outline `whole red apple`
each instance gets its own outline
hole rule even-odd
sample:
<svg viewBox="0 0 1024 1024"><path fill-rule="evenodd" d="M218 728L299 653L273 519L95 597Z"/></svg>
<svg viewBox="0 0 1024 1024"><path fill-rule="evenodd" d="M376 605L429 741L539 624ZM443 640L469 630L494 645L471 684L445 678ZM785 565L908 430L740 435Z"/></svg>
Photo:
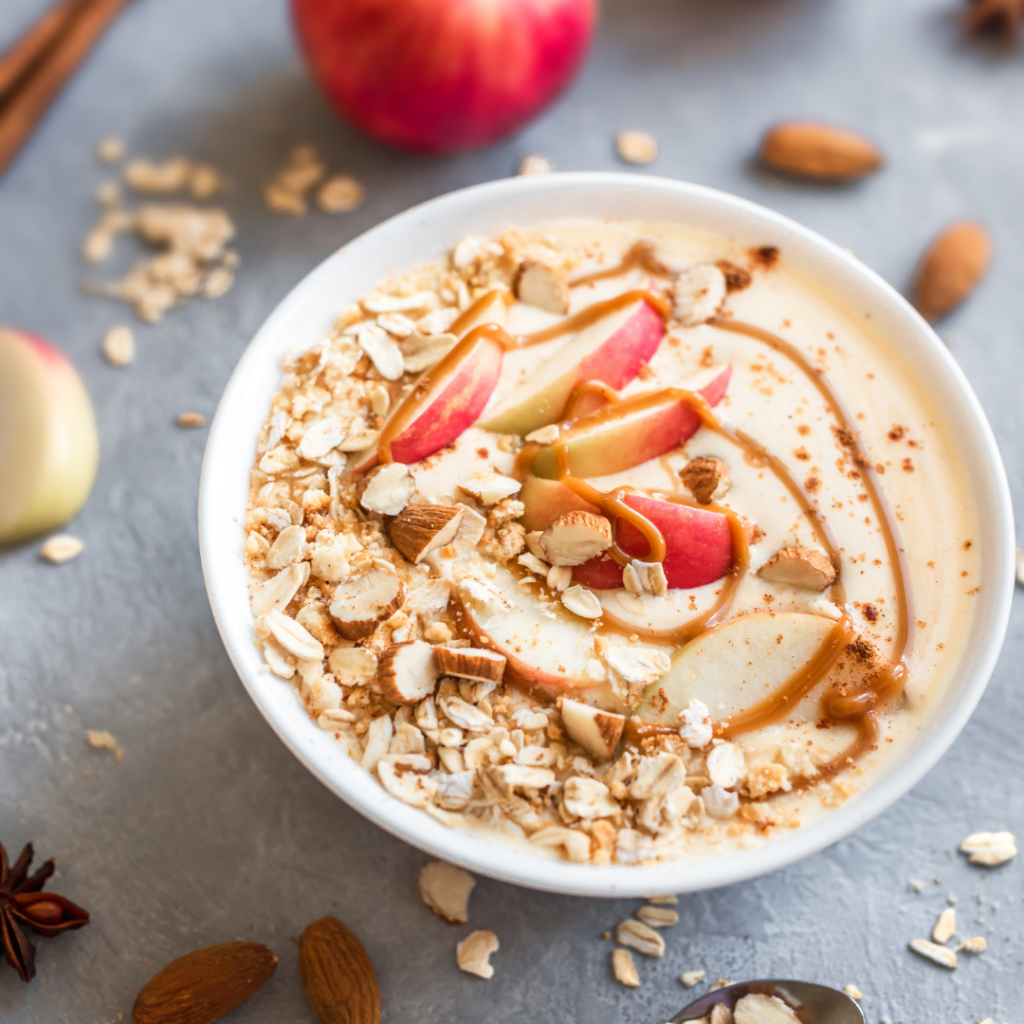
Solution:
<svg viewBox="0 0 1024 1024"><path fill-rule="evenodd" d="M316 81L331 102L358 126L381 141L421 152L441 152L483 145L517 130L551 101L571 79L585 54L595 22L595 0L292 0L298 36Z"/></svg>

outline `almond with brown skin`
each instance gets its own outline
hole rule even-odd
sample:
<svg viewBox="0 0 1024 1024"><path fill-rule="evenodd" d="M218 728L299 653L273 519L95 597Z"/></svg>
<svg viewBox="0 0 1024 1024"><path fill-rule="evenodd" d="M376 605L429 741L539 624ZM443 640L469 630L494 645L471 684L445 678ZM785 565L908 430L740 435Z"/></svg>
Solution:
<svg viewBox="0 0 1024 1024"><path fill-rule="evenodd" d="M820 551L799 546L794 546L781 549L763 564L757 574L762 578L771 581L812 590L820 591L833 584L836 578L836 572L830 560Z"/></svg>
<svg viewBox="0 0 1024 1024"><path fill-rule="evenodd" d="M979 224L967 221L962 221L953 224L938 235L924 255L918 270L914 287L914 303L923 316L930 321L941 318L958 306L971 294L988 268L991 256L991 242L987 231Z"/></svg>
<svg viewBox="0 0 1024 1024"><path fill-rule="evenodd" d="M726 495L731 483L731 479L727 464L717 457L700 456L691 460L680 471L680 477L684 485L688 488L699 503L707 504Z"/></svg>
<svg viewBox="0 0 1024 1024"><path fill-rule="evenodd" d="M382 568L373 568L352 576L337 586L329 608L330 615L337 629L346 640L357 640L374 633L378 623L389 617L402 606L405 600L405 586L398 574L391 570Z"/></svg>
<svg viewBox="0 0 1024 1024"><path fill-rule="evenodd" d="M381 997L373 966L363 944L342 922L333 917L324 917L310 924L303 932L299 941L298 966L308 1000L322 1024L381 1024Z"/></svg>
<svg viewBox="0 0 1024 1024"><path fill-rule="evenodd" d="M387 531L392 542L405 557L417 564L430 553L446 546L454 539L462 523L466 509L461 506L450 506L419 503L409 505L397 516L387 521Z"/></svg>
<svg viewBox="0 0 1024 1024"><path fill-rule="evenodd" d="M420 639L392 645L381 653L378 663L378 680L381 692L393 704L416 704L434 692L438 675L438 663L435 656L435 648Z"/></svg>
<svg viewBox="0 0 1024 1024"><path fill-rule="evenodd" d="M780 124L769 130L762 141L760 154L763 161L773 168L796 176L835 181L855 179L878 170L884 162L880 152L871 142L850 131L821 123L793 121Z"/></svg>
<svg viewBox="0 0 1024 1024"><path fill-rule="evenodd" d="M556 566L574 566L582 564L610 547L613 541L611 525L606 517L582 510L574 510L560 514L540 537L539 544L549 562Z"/></svg>
<svg viewBox="0 0 1024 1024"><path fill-rule="evenodd" d="M439 673L479 682L501 682L506 664L506 657L486 649L469 647L457 648L437 646L435 652Z"/></svg>
<svg viewBox="0 0 1024 1024"><path fill-rule="evenodd" d="M204 948L188 954L171 963L151 979L139 993L133 1009L132 1024L210 1024L226 1015L257 992L272 977L277 965L277 958L268 947L254 942L235 941Z"/></svg>

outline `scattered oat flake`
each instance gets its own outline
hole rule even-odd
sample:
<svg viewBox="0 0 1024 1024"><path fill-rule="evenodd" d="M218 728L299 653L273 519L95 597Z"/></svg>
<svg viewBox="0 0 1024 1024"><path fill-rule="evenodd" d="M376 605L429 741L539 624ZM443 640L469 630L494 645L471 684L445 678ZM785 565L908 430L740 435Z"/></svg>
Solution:
<svg viewBox="0 0 1024 1024"><path fill-rule="evenodd" d="M956 928L956 915L955 911L951 906L942 911L932 931L932 940L937 943L942 944L948 942L955 932Z"/></svg>
<svg viewBox="0 0 1024 1024"><path fill-rule="evenodd" d="M667 895L653 896L647 897L647 902L656 906L674 906L678 904L678 899L676 895L672 894Z"/></svg>
<svg viewBox="0 0 1024 1024"><path fill-rule="evenodd" d="M693 988L702 981L707 973L703 970L692 970L684 972L679 975L679 980L682 985L687 988Z"/></svg>
<svg viewBox="0 0 1024 1024"><path fill-rule="evenodd" d="M112 163L121 159L124 155L126 151L126 145L124 141L117 137L108 137L101 140L97 147L97 156L100 161L106 163Z"/></svg>
<svg viewBox="0 0 1024 1024"><path fill-rule="evenodd" d="M191 428L202 427L206 425L206 418L203 414L193 411L186 411L178 415L177 420L177 424L184 428Z"/></svg>
<svg viewBox="0 0 1024 1024"><path fill-rule="evenodd" d="M120 762L123 758L123 750L115 738L109 731L103 730L86 730L86 737L89 745L95 749L107 750L112 753L116 761Z"/></svg>
<svg viewBox="0 0 1024 1024"><path fill-rule="evenodd" d="M963 940L958 944L957 949L974 954L979 954L987 950L987 940L982 936L978 936L972 938Z"/></svg>
<svg viewBox="0 0 1024 1024"><path fill-rule="evenodd" d="M544 156L535 154L531 154L524 157L519 164L518 173L519 176L530 176L547 174L552 173L553 169L551 162Z"/></svg>
<svg viewBox="0 0 1024 1024"><path fill-rule="evenodd" d="M647 925L637 920L627 919L618 925L616 931L616 938L619 944L636 950L644 955L657 958L663 957L665 950L665 941L658 933Z"/></svg>
<svg viewBox="0 0 1024 1024"><path fill-rule="evenodd" d="M958 963L956 953L952 950L946 947L924 939L914 939L909 944L909 948L919 955L939 965L951 970L955 969Z"/></svg>
<svg viewBox="0 0 1024 1024"><path fill-rule="evenodd" d="M457 963L460 969L468 973L474 974L484 979L490 979L494 973L494 969L489 961L490 955L500 949L500 943L495 933L489 930L478 930L473 932L463 940L457 944Z"/></svg>
<svg viewBox="0 0 1024 1024"><path fill-rule="evenodd" d="M960 851L969 855L969 863L985 866L997 866L1010 860L1018 854L1014 835L1006 830L1002 832L981 832L970 835L960 844Z"/></svg>
<svg viewBox="0 0 1024 1024"><path fill-rule="evenodd" d="M348 212L357 208L365 201L365 191L362 185L352 177L343 175L338 175L330 178L318 189L316 196L317 205L324 212L330 214Z"/></svg>
<svg viewBox="0 0 1024 1024"><path fill-rule="evenodd" d="M465 924L468 920L468 901L476 882L472 875L460 868L442 861L427 863L421 870L418 877L418 888L423 901L430 910L451 924Z"/></svg>
<svg viewBox="0 0 1024 1024"><path fill-rule="evenodd" d="M666 908L654 906L643 906L636 911L636 916L644 923L654 928L664 928L673 926L678 923L679 916L676 911Z"/></svg>
<svg viewBox="0 0 1024 1024"><path fill-rule="evenodd" d="M84 543L76 537L66 534L58 534L48 539L42 546L40 550L40 558L53 564L62 564L76 558L84 550Z"/></svg>
<svg viewBox="0 0 1024 1024"><path fill-rule="evenodd" d="M226 266L222 265L213 269L203 282L202 293L204 297L211 300L223 296L232 286L234 282L234 272Z"/></svg>
<svg viewBox="0 0 1024 1024"><path fill-rule="evenodd" d="M134 359L134 337L130 328L124 325L118 325L109 329L105 336L101 347L104 357L113 365L119 367L127 367Z"/></svg>
<svg viewBox="0 0 1024 1024"><path fill-rule="evenodd" d="M863 994L859 988L851 983L844 986L844 992L853 999L858 1001L864 998Z"/></svg>
<svg viewBox="0 0 1024 1024"><path fill-rule="evenodd" d="M612 965L615 978L622 985L635 988L640 986L640 981L631 953L626 949L617 949L612 952Z"/></svg>
<svg viewBox="0 0 1024 1024"><path fill-rule="evenodd" d="M726 978L718 978L710 988L708 992L715 992L730 985L731 981Z"/></svg>
<svg viewBox="0 0 1024 1024"><path fill-rule="evenodd" d="M624 131L618 135L616 142L617 154L627 162L642 165L649 164L654 161L658 154L658 144L654 137L648 133L639 131Z"/></svg>

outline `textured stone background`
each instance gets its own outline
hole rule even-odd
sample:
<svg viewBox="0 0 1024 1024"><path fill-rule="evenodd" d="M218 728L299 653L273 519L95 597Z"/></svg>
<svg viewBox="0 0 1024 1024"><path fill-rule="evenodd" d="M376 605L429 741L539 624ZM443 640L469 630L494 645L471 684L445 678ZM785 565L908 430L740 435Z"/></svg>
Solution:
<svg viewBox="0 0 1024 1024"><path fill-rule="evenodd" d="M189 949L237 937L267 941L282 960L275 979L232 1019L242 1022L313 1022L296 974L294 936L317 915L336 912L363 937L379 973L387 1021L420 1024L514 1021L660 1024L688 1001L675 978L681 969L705 967L711 979L782 975L862 987L871 1022L1020 1022L1024 990L1023 862L988 872L967 866L954 847L972 829L1024 828L1019 664L1024 652L1024 605L1018 602L999 668L972 722L937 770L885 816L827 852L764 879L684 898L664 961L642 963L643 988L627 992L611 981L603 932L629 913L632 903L549 897L481 879L472 904L472 926L496 929L503 944L489 985L456 971L453 945L467 930L448 927L421 906L413 881L424 856L368 824L316 783L278 742L245 695L223 651L207 604L196 547L196 493L205 432L178 430L174 416L193 407L211 415L231 369L257 326L296 280L339 245L413 202L513 172L522 154L543 152L561 169L614 169L613 133L632 126L655 131L663 152L650 171L724 188L791 215L844 245L902 288L926 239L954 216L978 216L994 231L998 259L975 299L945 325L945 336L990 413L1017 496L1024 487L1021 272L1024 266L1024 51L1004 57L958 38L953 0L607 0L599 39L585 71L566 97L521 136L481 153L427 160L386 151L340 125L308 83L293 45L282 0L137 0L120 20L0 188L0 320L49 336L72 355L89 384L100 422L104 458L93 497L72 529L87 543L84 556L60 569L38 562L36 543L0 554L0 836L14 854L28 838L60 865L54 888L87 905L95 922L86 930L40 944L38 979L29 987L0 966L0 1019L15 1022L115 1022L156 969ZM79 294L78 245L94 216L95 142L108 132L123 135L138 154L183 153L212 160L239 183L229 200L243 263L236 288L217 303L195 302L155 327L137 326L137 362L127 370L112 369L99 355L100 336L126 313ZM885 173L848 189L784 185L747 166L758 135L775 118L815 115L863 129L879 141L891 160ZM353 215L289 220L264 211L258 189L293 143L307 140L369 185L369 202ZM987 935L991 950L950 974L909 954L907 940L927 933L949 893L958 897L962 933ZM47 0L2 0L0 44L15 36ZM123 763L85 747L85 728L111 729L126 749ZM923 894L908 892L911 877L927 880Z"/></svg>

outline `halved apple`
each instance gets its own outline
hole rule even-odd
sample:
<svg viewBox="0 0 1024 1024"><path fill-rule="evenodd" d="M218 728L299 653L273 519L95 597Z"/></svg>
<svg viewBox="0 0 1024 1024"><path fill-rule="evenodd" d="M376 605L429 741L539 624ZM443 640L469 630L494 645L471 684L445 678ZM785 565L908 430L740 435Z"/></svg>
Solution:
<svg viewBox="0 0 1024 1024"><path fill-rule="evenodd" d="M574 616L557 603L539 598L539 585L521 587L513 574L503 567L487 565L487 575L478 579L483 586L457 584L456 592L465 614L464 624L476 639L476 644L503 654L507 658L506 678L524 687L555 697L564 695L604 710L620 712L628 709L607 680L607 671L595 652L595 639L591 622ZM612 635L605 638L609 646L631 647L626 637Z"/></svg>
<svg viewBox="0 0 1024 1024"><path fill-rule="evenodd" d="M59 351L34 336L8 329L0 329L0 544L19 541L57 527L72 518L82 507L94 483L99 457L98 433L92 407L85 385L72 365Z"/></svg>
<svg viewBox="0 0 1024 1024"><path fill-rule="evenodd" d="M425 387L429 393L418 416L403 429L391 444L391 456L394 461L410 465L444 448L474 424L486 405L500 377L504 348L496 338L481 335L467 354L453 367L445 367L446 359L421 375L410 394L418 395ZM472 307L455 325L460 342L473 329L489 324L506 325L506 307L502 293L494 292L476 307ZM365 473L376 464L375 456L358 468Z"/></svg>
<svg viewBox="0 0 1024 1024"><path fill-rule="evenodd" d="M636 721L642 724L678 727L680 712L687 708L690 699L695 698L706 704L715 723L731 718L767 699L803 668L813 661L833 637L843 644L841 627L830 618L804 613L765 614L758 613L734 619L697 637L678 652L668 673L648 688L636 712Z"/></svg>
<svg viewBox="0 0 1024 1024"><path fill-rule="evenodd" d="M664 336L664 324L658 312L644 299L639 300L604 317L579 332L497 406L481 427L497 432L523 434L560 420L572 387L579 381L599 380L616 389L623 387L638 375L641 365L652 358Z"/></svg>
<svg viewBox="0 0 1024 1024"><path fill-rule="evenodd" d="M564 512L581 510L596 513L601 512L596 506L584 500L569 487L556 480L548 480L528 475L517 497L524 503L525 511L520 521L527 531L544 530Z"/></svg>
<svg viewBox="0 0 1024 1024"><path fill-rule="evenodd" d="M555 480L559 474L556 450L559 444L568 446L570 466L573 475L584 478L603 476L627 470L676 448L696 432L702 421L688 404L672 396L670 391L659 400L650 394L639 394L623 401L610 414L584 418L564 434L558 443L546 446L537 453L532 466L534 475ZM717 405L725 394L731 374L731 367L726 366L711 382L697 392L712 406Z"/></svg>
<svg viewBox="0 0 1024 1024"><path fill-rule="evenodd" d="M667 551L663 566L669 588L696 588L720 579L731 569L733 562L733 537L728 518L723 514L634 493L625 497L626 503L654 524L665 538ZM574 582L598 590L622 587L622 568L607 555L601 555L573 569ZM638 529L626 520L620 519L617 525L616 541L621 550L635 559L645 560L649 550L648 542Z"/></svg>

